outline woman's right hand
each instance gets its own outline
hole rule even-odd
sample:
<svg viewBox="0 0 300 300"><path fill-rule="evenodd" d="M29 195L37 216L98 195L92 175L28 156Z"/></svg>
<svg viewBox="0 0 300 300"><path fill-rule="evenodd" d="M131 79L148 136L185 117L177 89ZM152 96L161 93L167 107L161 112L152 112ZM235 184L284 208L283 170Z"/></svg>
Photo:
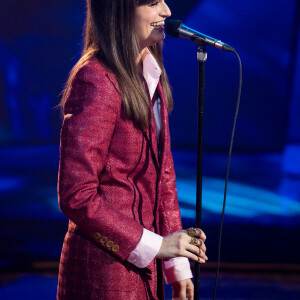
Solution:
<svg viewBox="0 0 300 300"><path fill-rule="evenodd" d="M206 255L206 248L205 244L206 236L202 230L198 228L195 228L195 232L194 236L196 239L197 245L191 244L194 238L187 234L187 230L181 230L164 237L163 236L163 241L160 249L156 257L160 259L166 259L178 257L186 257L193 260L198 262L203 263L208 259Z"/></svg>

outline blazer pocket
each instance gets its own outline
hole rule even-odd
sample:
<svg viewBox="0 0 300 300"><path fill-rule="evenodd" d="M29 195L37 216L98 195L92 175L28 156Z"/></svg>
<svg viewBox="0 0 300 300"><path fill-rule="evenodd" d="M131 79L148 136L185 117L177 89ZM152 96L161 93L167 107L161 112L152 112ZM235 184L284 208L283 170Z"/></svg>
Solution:
<svg viewBox="0 0 300 300"><path fill-rule="evenodd" d="M135 290L139 286L143 286L142 280L139 273L143 270L140 270L128 262L127 261L123 262L116 257L107 250L102 248L96 244L91 243L87 250L87 259L88 263L87 270L88 280L90 284L94 287L98 289L109 291L131 291Z"/></svg>

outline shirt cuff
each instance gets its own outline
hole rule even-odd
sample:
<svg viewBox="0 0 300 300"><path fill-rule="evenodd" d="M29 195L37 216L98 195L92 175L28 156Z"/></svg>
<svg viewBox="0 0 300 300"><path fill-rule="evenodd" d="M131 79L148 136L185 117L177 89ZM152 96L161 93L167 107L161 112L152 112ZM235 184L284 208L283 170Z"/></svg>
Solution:
<svg viewBox="0 0 300 300"><path fill-rule="evenodd" d="M183 280L191 278L193 278L193 276L190 268L190 264L188 258L182 257L176 257L178 258L174 258L167 260L165 260L163 265L164 273L165 280L167 284L169 284Z"/></svg>
<svg viewBox="0 0 300 300"><path fill-rule="evenodd" d="M139 242L136 247L130 254L127 260L139 268L143 268L147 267L150 263L156 256L159 251L162 244L163 238L163 237L148 230L144 228L143 233Z"/></svg>

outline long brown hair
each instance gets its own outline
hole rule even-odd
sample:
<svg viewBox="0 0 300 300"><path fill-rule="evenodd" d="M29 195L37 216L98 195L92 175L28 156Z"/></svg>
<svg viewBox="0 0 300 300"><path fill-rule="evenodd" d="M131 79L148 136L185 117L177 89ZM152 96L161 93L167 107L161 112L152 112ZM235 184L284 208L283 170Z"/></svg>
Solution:
<svg viewBox="0 0 300 300"><path fill-rule="evenodd" d="M139 49L136 37L134 33L135 10L137 6L148 4L153 2L153 0L87 0L87 9L85 29L85 43L81 58L73 68L66 85L60 105L63 107L73 78L78 69L88 60L95 57L107 68L115 75L122 93L122 101L124 116L125 118L134 120L138 126L143 127L147 126L150 106L149 100L141 79L141 75L136 60L139 54ZM156 59L162 71L161 77L161 81L169 113L173 107L173 101L168 80L165 69L163 65L162 48L157 44L149 48L151 52Z"/></svg>

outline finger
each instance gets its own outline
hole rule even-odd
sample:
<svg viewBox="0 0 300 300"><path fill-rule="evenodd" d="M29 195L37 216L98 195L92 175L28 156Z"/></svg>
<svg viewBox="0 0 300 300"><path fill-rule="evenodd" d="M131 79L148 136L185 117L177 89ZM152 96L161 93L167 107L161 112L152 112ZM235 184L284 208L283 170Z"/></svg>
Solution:
<svg viewBox="0 0 300 300"><path fill-rule="evenodd" d="M196 236L197 236L204 241L206 240L206 236L204 232L199 228L196 228Z"/></svg>
<svg viewBox="0 0 300 300"><path fill-rule="evenodd" d="M204 253L206 253L206 249L207 251L205 243L201 240L197 238L190 237L188 236L186 240L187 240L189 244L196 246L201 249ZM196 240L194 239L196 239L197 243L197 245L195 245L191 242L193 241L192 239Z"/></svg>
<svg viewBox="0 0 300 300"><path fill-rule="evenodd" d="M203 240L202 240L198 238L196 238L197 242L197 245L194 246L198 246L203 252L206 252L206 246ZM191 243L192 245L192 237L188 237L188 239L187 239L190 245Z"/></svg>
<svg viewBox="0 0 300 300"><path fill-rule="evenodd" d="M186 230L183 231L187 234L186 235L193 237L191 236L195 237L198 237L204 241L206 240L206 236L204 232L199 228L190 228ZM187 232L191 229L193 229L194 232L191 234L190 234Z"/></svg>
<svg viewBox="0 0 300 300"><path fill-rule="evenodd" d="M189 244L186 249L187 250L194 253L195 254L205 260L208 260L208 258L205 253L205 252L200 249L196 246L192 245Z"/></svg>
<svg viewBox="0 0 300 300"><path fill-rule="evenodd" d="M189 300L194 300L194 293L193 289L187 289L186 296Z"/></svg>
<svg viewBox="0 0 300 300"><path fill-rule="evenodd" d="M205 263L205 259L204 259L193 253L189 251L185 250L181 255L181 256L186 257L197 262L201 263Z"/></svg>
<svg viewBox="0 0 300 300"><path fill-rule="evenodd" d="M186 295L186 289L184 285L184 288L182 288L179 294L179 299L182 300L186 300L187 296Z"/></svg>
<svg viewBox="0 0 300 300"><path fill-rule="evenodd" d="M184 281L180 281L182 282L177 282L177 284L172 284L173 291L173 295L172 300L186 300L186 282Z"/></svg>
<svg viewBox="0 0 300 300"><path fill-rule="evenodd" d="M194 300L194 291L193 284L190 282L188 282L186 290L186 297L190 300Z"/></svg>
<svg viewBox="0 0 300 300"><path fill-rule="evenodd" d="M199 247L205 254L207 249L205 243L201 240L200 239L198 240L199 244Z"/></svg>

